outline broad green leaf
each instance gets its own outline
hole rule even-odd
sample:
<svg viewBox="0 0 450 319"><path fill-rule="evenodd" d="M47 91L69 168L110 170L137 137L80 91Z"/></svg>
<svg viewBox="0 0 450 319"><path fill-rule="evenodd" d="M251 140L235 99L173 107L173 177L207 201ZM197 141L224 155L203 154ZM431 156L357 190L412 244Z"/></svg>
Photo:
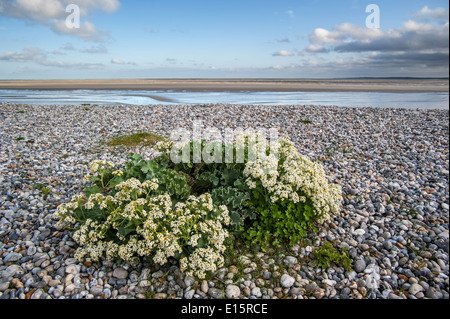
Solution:
<svg viewBox="0 0 450 319"><path fill-rule="evenodd" d="M127 236L128 235L134 231L136 230L135 226L132 221L129 221L128 223L119 227L118 232L120 234L123 236Z"/></svg>
<svg viewBox="0 0 450 319"><path fill-rule="evenodd" d="M92 209L94 210L89 210L85 212L85 216L86 214L87 218L91 218L92 220L99 221L99 222L103 220L103 211L99 209Z"/></svg>
<svg viewBox="0 0 450 319"><path fill-rule="evenodd" d="M90 195L95 194L100 192L100 188L97 186L90 186L85 188L84 192L87 198L88 196L88 199Z"/></svg>
<svg viewBox="0 0 450 319"><path fill-rule="evenodd" d="M119 184L124 181L124 178L120 176L117 176L113 178L109 181L109 187L113 188Z"/></svg>

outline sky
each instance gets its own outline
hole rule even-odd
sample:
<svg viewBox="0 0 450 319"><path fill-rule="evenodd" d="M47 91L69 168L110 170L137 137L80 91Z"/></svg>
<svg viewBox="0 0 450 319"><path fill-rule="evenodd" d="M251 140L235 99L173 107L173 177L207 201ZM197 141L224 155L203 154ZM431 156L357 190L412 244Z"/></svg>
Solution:
<svg viewBox="0 0 450 319"><path fill-rule="evenodd" d="M329 78L352 77L449 77L449 1L437 0L426 1L420 0L338 0L226 0L182 0L0 0L0 79L65 79L102 78Z"/></svg>

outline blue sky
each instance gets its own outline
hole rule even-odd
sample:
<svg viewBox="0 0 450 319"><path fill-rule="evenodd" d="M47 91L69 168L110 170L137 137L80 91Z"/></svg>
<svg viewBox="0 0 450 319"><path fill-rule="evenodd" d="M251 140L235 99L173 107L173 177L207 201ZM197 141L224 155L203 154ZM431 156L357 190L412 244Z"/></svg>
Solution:
<svg viewBox="0 0 450 319"><path fill-rule="evenodd" d="M386 76L408 76L439 77L448 76L449 30L449 2L440 0L428 1L341 0L337 1L313 0L241 1L198 1L160 0L156 1L116 0L0 0L0 79L95 78L240 77L278 77L295 78ZM68 4L76 4L80 12L80 28L68 28L66 21L73 11L65 12ZM368 4L376 4L379 9L379 28L366 24L366 18L375 12L365 12Z"/></svg>

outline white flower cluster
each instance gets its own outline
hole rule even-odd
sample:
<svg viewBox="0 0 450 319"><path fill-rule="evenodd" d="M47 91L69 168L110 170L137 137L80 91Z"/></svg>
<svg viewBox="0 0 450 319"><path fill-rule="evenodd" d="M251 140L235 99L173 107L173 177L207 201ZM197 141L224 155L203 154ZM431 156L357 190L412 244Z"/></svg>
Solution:
<svg viewBox="0 0 450 319"><path fill-rule="evenodd" d="M169 154L174 144L173 142L167 141L160 141L156 143L155 146L154 146L157 151L164 153Z"/></svg>
<svg viewBox="0 0 450 319"><path fill-rule="evenodd" d="M61 203L57 208L54 214L54 219L58 219L57 226L69 226L74 225L77 221L71 213L75 210L80 207L81 203L86 201L86 196L83 194L74 195L69 203Z"/></svg>
<svg viewBox="0 0 450 319"><path fill-rule="evenodd" d="M151 257L155 263L164 264L171 257L181 256L181 270L204 279L207 271L214 270L223 265L224 240L229 236L223 225L229 225L230 221L229 213L226 206L215 207L210 194L204 194L200 196L190 196L187 201L174 204L168 194L152 195L152 191L158 189L158 180L154 179L150 181L141 182L133 177L117 185L115 194L106 196L100 193L93 194L88 197L81 195L74 196L71 202L59 206L55 214L60 224L74 226L76 230L73 234L73 238L80 246L77 250L75 256L78 260L97 261L102 258L109 260L119 257L123 260L128 261L135 256ZM97 214L94 218L93 213Z"/></svg>
<svg viewBox="0 0 450 319"><path fill-rule="evenodd" d="M205 278L206 272L216 270L224 264L223 253L226 248L224 244L225 239L229 236L228 232L223 227L223 225L229 225L230 219L228 210L224 204L215 209L210 194L206 193L196 197L191 195L186 203L178 203L175 207L175 214L179 217L171 221L171 227L174 233L178 235L187 246L194 250L189 256L183 257L180 261L180 269L190 276L196 276L201 279Z"/></svg>
<svg viewBox="0 0 450 319"><path fill-rule="evenodd" d="M88 180L89 180L91 179L92 175L101 174L102 174L102 172L111 168L114 167L114 163L110 161L99 160L95 160L89 164L89 173L84 177ZM116 172L116 174L121 174L118 172Z"/></svg>
<svg viewBox="0 0 450 319"><path fill-rule="evenodd" d="M159 181L155 178L150 181L146 181L142 183L136 178L131 178L124 181L115 186L115 188L118 192L114 195L116 201L120 202L131 201L132 197L137 195L139 196L144 194L148 194L152 191L157 189L159 185Z"/></svg>
<svg viewBox="0 0 450 319"><path fill-rule="evenodd" d="M205 278L205 273L209 271L217 271L218 267L222 267L224 260L223 255L219 252L210 247L206 248L199 248L194 251L188 258L185 257L180 260L180 267L182 271L189 269L186 273L189 276L195 276L201 279Z"/></svg>
<svg viewBox="0 0 450 319"><path fill-rule="evenodd" d="M114 167L114 163L110 161L99 160L95 160L89 165L90 169L90 173L93 174L100 171Z"/></svg>
<svg viewBox="0 0 450 319"><path fill-rule="evenodd" d="M111 173L115 176L122 176L123 175L123 171L121 170L116 170Z"/></svg>
<svg viewBox="0 0 450 319"><path fill-rule="evenodd" d="M272 154L257 153L256 160L247 162L245 167L244 174L247 178L246 182L250 189L256 188L258 184L268 191L270 195L270 200L274 203L283 200L288 200L295 203L300 202L305 202L308 197L311 201L320 222L330 218L330 214L337 213L339 209L339 204L342 200L341 189L339 185L328 183L323 166L310 160L309 158L300 155L295 147L294 143L286 137L279 139L276 146L278 150L278 158Z"/></svg>

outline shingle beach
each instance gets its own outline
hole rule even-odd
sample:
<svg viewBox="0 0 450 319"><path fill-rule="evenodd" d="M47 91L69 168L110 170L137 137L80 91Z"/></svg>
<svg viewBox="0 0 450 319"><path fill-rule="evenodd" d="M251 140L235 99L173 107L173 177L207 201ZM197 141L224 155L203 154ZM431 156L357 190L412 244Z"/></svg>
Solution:
<svg viewBox="0 0 450 319"><path fill-rule="evenodd" d="M188 105L47 106L0 103L0 299L161 298L218 298L365 299L449 299L449 293L449 143L449 110L400 109L396 108L356 108L302 105L270 106L228 105L224 104ZM147 261L135 263L84 263L73 258L76 246L68 230L57 227L53 215L59 203L67 202L87 185L84 177L92 160L101 159L122 164L131 150L150 158L156 153L150 147L133 149L113 148L102 143L112 136L142 131L153 132L167 136L177 128L192 130L194 121L201 121L204 127L216 127L222 132L227 128L276 128L280 136L288 135L301 153L323 164L329 180L342 186L344 199L340 212L300 243L284 251L271 250L264 252L255 247L235 260L227 260L225 266L202 282L185 276L175 262L159 267ZM329 241L342 249L346 248L352 261L350 271L334 265L325 270L315 264L312 251Z"/></svg>

